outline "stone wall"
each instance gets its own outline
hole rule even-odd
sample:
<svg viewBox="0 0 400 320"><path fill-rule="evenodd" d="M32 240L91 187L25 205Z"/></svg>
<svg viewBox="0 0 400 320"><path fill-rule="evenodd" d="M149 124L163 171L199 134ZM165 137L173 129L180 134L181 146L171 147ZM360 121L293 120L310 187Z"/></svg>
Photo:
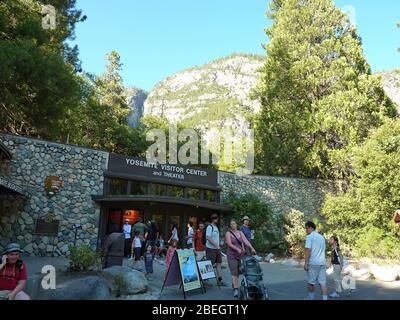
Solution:
<svg viewBox="0 0 400 320"><path fill-rule="evenodd" d="M222 200L231 192L237 195L243 195L247 193L253 194L260 198L263 202L267 203L274 213L283 214L288 213L292 208L304 212L306 215L317 214L323 201L325 193L329 191L330 187L328 183L319 180L287 178L283 177L257 176L238 176L235 174L218 171L218 179L219 183L223 188L221 195Z"/></svg>
<svg viewBox="0 0 400 320"><path fill-rule="evenodd" d="M1 251L9 242L18 242L28 254L40 256L61 256L67 254L69 245L74 244L75 236L72 226L76 223L81 224L82 229L77 232L77 245L85 243L96 249L100 214L100 207L93 202L90 196L103 194L103 172L106 168L108 159L108 153L100 151L11 135L0 134L0 140L9 149L13 156L10 163L0 163L0 177L12 182L24 188L28 196L24 198L6 195L0 195L0 247ZM44 236L33 234L36 219L45 216L50 213L54 214L56 219L60 220L60 225L58 237ZM59 176L64 182L64 187L53 196L49 196L45 190L44 183L46 176Z"/></svg>

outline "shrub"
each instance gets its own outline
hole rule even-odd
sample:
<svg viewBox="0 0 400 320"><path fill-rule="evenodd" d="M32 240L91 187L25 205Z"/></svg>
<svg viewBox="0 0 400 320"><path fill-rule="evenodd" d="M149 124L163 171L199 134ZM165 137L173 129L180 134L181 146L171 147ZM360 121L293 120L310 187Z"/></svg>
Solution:
<svg viewBox="0 0 400 320"><path fill-rule="evenodd" d="M349 156L354 174L349 182L349 186L346 190L327 196L324 203L322 212L327 220L329 231L338 235L347 248L349 248L356 257L363 258L400 259L399 245L400 227L394 223L392 219L394 211L400 208L400 167L399 163L400 153L400 120L388 120L378 129L372 131L363 144L349 149Z"/></svg>
<svg viewBox="0 0 400 320"><path fill-rule="evenodd" d="M308 221L313 221L315 224L319 233L323 235L326 228L324 220L320 217L316 216L310 216L306 217L304 213L300 211L296 210L291 210L285 217L284 225L285 235L284 237L287 245L289 254L297 258L304 258L305 248L305 241L307 235L305 229L305 223Z"/></svg>
<svg viewBox="0 0 400 320"><path fill-rule="evenodd" d="M114 278L114 282L116 289L116 293L117 297L121 296L122 292L125 290L126 290L127 285L125 281L123 273L118 273Z"/></svg>
<svg viewBox="0 0 400 320"><path fill-rule="evenodd" d="M386 235L384 231L381 229L373 227L363 232L363 237L356 242L355 249L356 254L361 257L373 257L376 259L384 259L388 257L400 257L400 249L397 244L398 240L390 236Z"/></svg>
<svg viewBox="0 0 400 320"><path fill-rule="evenodd" d="M304 256L304 249L305 239L306 235L304 226L306 221L305 222L305 217L304 213L296 210L291 210L285 218L285 240L287 243L289 253L294 256L299 258Z"/></svg>
<svg viewBox="0 0 400 320"><path fill-rule="evenodd" d="M70 264L69 271L86 271L90 269L95 269L101 267L101 257L97 252L92 250L89 246L85 245L79 246L69 246L70 256Z"/></svg>
<svg viewBox="0 0 400 320"><path fill-rule="evenodd" d="M224 203L232 205L235 213L233 217L238 223L239 227L241 225L243 216L248 215L251 219L251 224L252 228L255 232L254 246L257 252L262 253L272 252L276 254L279 254L285 251L285 248L283 238L283 217L272 212L266 204L260 201L258 197L250 194L239 196L230 193L224 200Z"/></svg>

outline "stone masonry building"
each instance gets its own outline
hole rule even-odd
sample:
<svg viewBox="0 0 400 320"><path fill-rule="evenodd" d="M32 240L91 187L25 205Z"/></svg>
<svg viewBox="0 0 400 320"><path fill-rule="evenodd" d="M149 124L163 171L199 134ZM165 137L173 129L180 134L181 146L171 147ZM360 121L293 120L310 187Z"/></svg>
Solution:
<svg viewBox="0 0 400 320"><path fill-rule="evenodd" d="M180 240L184 239L187 224L190 220L196 225L199 221L208 219L212 213L219 213L223 217L232 213L232 208L222 202L224 197L231 192L238 194L252 193L258 196L269 205L274 212L284 214L295 208L311 215L317 213L325 195L326 185L322 182L313 180L255 176L239 176L227 172L176 165L163 165L150 163L143 159L113 154L97 150L7 134L0 134L0 251L10 242L19 242L27 254L39 256L64 256L69 254L69 246L87 244L94 250L101 247L103 241L108 234L121 231L124 221L134 224L140 216L144 221L154 220L165 240L173 225L178 227Z"/></svg>

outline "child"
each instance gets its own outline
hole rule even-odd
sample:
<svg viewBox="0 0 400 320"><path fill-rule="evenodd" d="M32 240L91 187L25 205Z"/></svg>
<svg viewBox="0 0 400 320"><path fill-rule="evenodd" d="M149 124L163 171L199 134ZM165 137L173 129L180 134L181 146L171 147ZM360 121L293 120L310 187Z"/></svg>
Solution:
<svg viewBox="0 0 400 320"><path fill-rule="evenodd" d="M331 262L333 267L333 274L335 285L335 291L328 297L333 298L339 298L342 291L342 284L341 286L342 279L341 275L342 267L342 262L343 258L341 254L338 238L336 236L332 236L329 240L329 243L332 247L332 258Z"/></svg>
<svg viewBox="0 0 400 320"><path fill-rule="evenodd" d="M149 276L150 273L153 273L153 266L154 254L152 251L152 246L148 244L146 253L144 254L145 270L145 275L150 282L152 280Z"/></svg>
<svg viewBox="0 0 400 320"><path fill-rule="evenodd" d="M135 231L134 236L135 234L134 239L132 243L131 255L131 259L133 259L133 254L135 259L133 263L133 268L139 271L142 269L138 268L141 258L141 249L142 243L139 231Z"/></svg>
<svg viewBox="0 0 400 320"><path fill-rule="evenodd" d="M166 263L167 271L168 269L170 264L173 256L177 248L177 241L175 240L171 240L171 244L168 249L167 251L165 263Z"/></svg>
<svg viewBox="0 0 400 320"><path fill-rule="evenodd" d="M165 256L165 252L166 250L164 246L164 241L162 237L162 235L159 235L158 243L157 254L160 258L163 253Z"/></svg>

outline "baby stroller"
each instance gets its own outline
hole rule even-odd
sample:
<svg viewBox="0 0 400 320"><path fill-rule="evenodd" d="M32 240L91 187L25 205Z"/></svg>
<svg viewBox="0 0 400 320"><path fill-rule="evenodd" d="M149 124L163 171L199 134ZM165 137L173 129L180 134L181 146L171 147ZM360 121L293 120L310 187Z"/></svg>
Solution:
<svg viewBox="0 0 400 320"><path fill-rule="evenodd" d="M239 292L239 300L269 300L267 291L266 286L263 282L263 273L259 264L258 260L253 256L244 256L241 260L240 272L243 276L240 287Z"/></svg>

